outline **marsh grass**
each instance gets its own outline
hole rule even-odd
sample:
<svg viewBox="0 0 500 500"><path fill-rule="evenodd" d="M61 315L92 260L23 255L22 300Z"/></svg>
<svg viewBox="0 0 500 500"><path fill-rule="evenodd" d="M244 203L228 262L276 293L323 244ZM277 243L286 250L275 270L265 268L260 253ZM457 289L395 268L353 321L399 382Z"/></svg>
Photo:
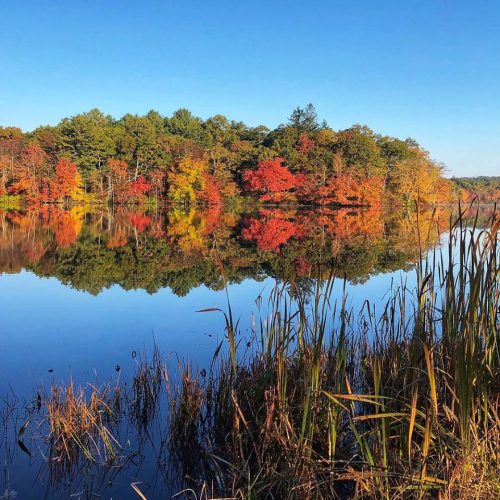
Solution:
<svg viewBox="0 0 500 500"><path fill-rule="evenodd" d="M138 359L135 372L132 383L132 393L129 399L129 412L132 420L139 429L146 430L153 421L158 410L158 404L164 378L164 373L165 367L160 352L155 344L150 362L145 353Z"/></svg>
<svg viewBox="0 0 500 500"><path fill-rule="evenodd" d="M53 480L72 472L84 461L104 464L109 463L116 458L120 445L114 437L112 431L117 412L116 392L113 393L108 385L101 387L89 386L75 388L72 380L68 385L52 386L49 395L43 398L46 408L46 417L50 428L49 443L49 460L52 466L51 471Z"/></svg>
<svg viewBox="0 0 500 500"><path fill-rule="evenodd" d="M228 354L217 354L207 378L182 368L170 415L170 453L186 477L197 479L194 484L216 485L216 494L240 498L330 498L334 497L399 498L403 497L480 498L500 496L500 482L498 477L500 429L499 418L499 273L498 220L495 211L487 229L477 229L475 221L465 227L462 214L450 225L449 244L417 262L417 289L409 291L404 284L394 289L380 315L367 301L358 315L346 309L346 296L332 304L333 276L324 284L318 282L312 297L306 297L294 283L276 288L271 295L267 316L258 322L250 350L244 354L231 315L226 316L229 345Z"/></svg>

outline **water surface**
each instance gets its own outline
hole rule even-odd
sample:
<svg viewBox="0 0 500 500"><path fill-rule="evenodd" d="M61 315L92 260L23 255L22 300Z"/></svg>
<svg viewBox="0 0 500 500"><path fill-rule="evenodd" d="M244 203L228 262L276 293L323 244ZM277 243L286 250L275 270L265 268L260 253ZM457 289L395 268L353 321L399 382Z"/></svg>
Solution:
<svg viewBox="0 0 500 500"><path fill-rule="evenodd" d="M140 209L88 210L78 207L68 210L46 207L42 209L0 212L0 301L2 308L0 319L0 394L14 394L19 407L32 401L39 388L73 379L75 384L100 383L111 380L129 381L136 365L136 353L150 353L154 343L166 355L188 361L198 368L208 367L214 351L224 336L223 314L196 312L206 308L228 309L228 299L243 336L251 334L252 320L258 313L258 296L266 300L275 284L291 281L303 289L313 289L315 277L337 276L334 297L340 299L345 279L349 306L359 310L366 299L380 308L391 286L407 281L414 283L414 265L420 252L437 246L448 223L448 213L422 214L418 220L411 214L389 214L376 210L337 210L293 211L262 209L249 212L225 212L218 209L149 211ZM43 461L32 458L4 441L2 459L7 463L3 489L13 489L22 498L29 497ZM140 468L129 467L125 475L107 485L109 495L130 496L130 483L140 478L150 485L150 499L159 494L152 459L148 456ZM44 495L56 495L46 476ZM70 484L61 497L77 489Z"/></svg>

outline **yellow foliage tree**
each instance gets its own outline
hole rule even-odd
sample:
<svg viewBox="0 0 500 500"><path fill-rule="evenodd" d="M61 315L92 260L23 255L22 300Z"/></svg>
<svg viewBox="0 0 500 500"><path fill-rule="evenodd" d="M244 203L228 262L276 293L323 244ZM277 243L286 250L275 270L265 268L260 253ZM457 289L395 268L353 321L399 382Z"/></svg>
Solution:
<svg viewBox="0 0 500 500"><path fill-rule="evenodd" d="M207 169L207 162L203 159L198 159L191 157L187 157L180 161L174 170L167 175L167 180L169 187L169 196L171 200L177 203L192 203L196 201L197 193L203 190L204 184L203 175Z"/></svg>
<svg viewBox="0 0 500 500"><path fill-rule="evenodd" d="M80 203L88 201L88 196L86 192L85 192L83 180L81 174L77 170L75 177L74 184L71 189L69 193L69 197L72 201Z"/></svg>

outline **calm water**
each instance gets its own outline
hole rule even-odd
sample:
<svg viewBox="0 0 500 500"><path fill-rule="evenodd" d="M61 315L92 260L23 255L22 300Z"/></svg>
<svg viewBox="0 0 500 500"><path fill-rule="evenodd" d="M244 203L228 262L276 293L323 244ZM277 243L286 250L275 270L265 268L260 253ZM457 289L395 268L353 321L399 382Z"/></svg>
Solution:
<svg viewBox="0 0 500 500"><path fill-rule="evenodd" d="M392 283L407 279L410 286L414 281L413 265L418 257L418 226L414 216L398 214L383 214L375 210L257 211L250 213L223 213L217 210L199 211L176 210L157 212L123 210L90 212L78 207L67 211L56 209L0 212L0 341L0 394L16 398L18 407L31 402L40 388L72 379L81 384L130 379L136 362L131 353L151 352L154 342L165 355L177 356L201 368L207 367L218 344L224 336L223 316L219 313L197 313L200 309L216 307L226 310L228 296L235 316L239 318L243 334L250 332L252 315L258 313L256 299L261 295L265 300L276 282L293 280L305 289L312 287L313 278L319 274L326 276L331 268L339 279L333 293L340 298L343 278L347 279L348 304L358 310L365 299L380 305ZM129 465L120 475L88 489L67 481L63 490L50 486L50 479L43 472L43 455L32 450L32 457L2 439L2 460L5 466L0 495L9 489L17 492L19 498L66 496L72 493L85 499L91 490L109 498L134 497L129 483L141 479L149 498L163 498L169 486L157 479L152 460L153 450L145 446L141 466ZM447 225L448 214L442 213L432 223L430 214L419 218L420 232L426 235L426 249L438 244ZM41 480L43 488L34 492L33 485Z"/></svg>

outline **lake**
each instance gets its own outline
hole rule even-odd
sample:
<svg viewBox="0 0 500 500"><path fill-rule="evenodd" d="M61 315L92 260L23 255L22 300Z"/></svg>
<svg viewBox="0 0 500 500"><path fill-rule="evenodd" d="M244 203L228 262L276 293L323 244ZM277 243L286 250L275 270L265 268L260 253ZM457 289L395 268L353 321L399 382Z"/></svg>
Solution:
<svg viewBox="0 0 500 500"><path fill-rule="evenodd" d="M223 313L215 311L201 313L196 311L217 308L228 312L228 302L243 337L252 335L252 326L276 283L292 282L302 290L314 290L315 279L335 275L334 297L340 300L345 285L348 307L359 311L367 298L375 306L381 308L391 287L405 282L410 289L415 283L414 265L421 253L440 245L447 232L449 212L419 214L386 212L375 209L343 209L289 210L270 208L247 210L241 207L232 211L181 209L146 210L137 208L100 209L42 207L36 209L0 212L0 301L3 309L0 318L0 394L4 395L2 457L6 468L0 487L7 497L32 498L34 484L42 484L39 497L89 497L95 493L121 498L132 496L131 482L140 481L149 498L161 498L169 489L169 481L157 471L154 445L138 446L142 458L112 471L109 477L93 470L84 478L56 481L46 469L42 444L31 440L27 451L22 449L11 436L8 421L18 430L27 421L23 408L35 402L38 394L49 393L51 385L73 381L76 385L130 382L141 358L152 355L154 345L174 364L179 358L199 369L208 369L215 350L225 337ZM135 440L129 436L128 448L132 450Z"/></svg>

